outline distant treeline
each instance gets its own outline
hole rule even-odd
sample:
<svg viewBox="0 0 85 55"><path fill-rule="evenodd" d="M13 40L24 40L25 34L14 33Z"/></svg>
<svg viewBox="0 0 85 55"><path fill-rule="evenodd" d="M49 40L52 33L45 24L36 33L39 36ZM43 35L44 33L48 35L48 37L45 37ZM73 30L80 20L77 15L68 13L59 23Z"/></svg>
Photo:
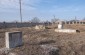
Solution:
<svg viewBox="0 0 85 55"><path fill-rule="evenodd" d="M1 22L0 25L0 29L5 28L14 28L18 27L16 28L27 27L32 27L38 25L51 25L51 23L50 22L40 23L35 23L23 22L24 23L16 22Z"/></svg>

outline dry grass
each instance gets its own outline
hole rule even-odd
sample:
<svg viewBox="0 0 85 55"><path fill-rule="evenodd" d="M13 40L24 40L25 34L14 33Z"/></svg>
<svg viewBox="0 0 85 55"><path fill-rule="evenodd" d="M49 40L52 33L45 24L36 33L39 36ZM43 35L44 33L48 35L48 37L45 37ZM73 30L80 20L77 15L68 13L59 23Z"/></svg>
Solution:
<svg viewBox="0 0 85 55"><path fill-rule="evenodd" d="M7 31L14 31L12 30L16 31L14 30L22 31L23 33L23 44L24 42L23 46L19 47L16 48L11 51L12 52L14 52L18 54L19 55L44 55L43 50L40 46L41 45L49 44L50 45L54 45L59 48L59 55L85 55L85 33L84 29L85 31L85 26L83 25L72 25L74 26L71 25L67 26L69 25L65 25L64 28L67 28L65 27L70 28L77 29L81 31L80 33L74 33L76 34L71 33L73 34L62 33L58 33L54 32L54 29L39 30L36 30L32 28L22 28L16 29L18 28L14 29L16 28L10 29L3 30L5 29L2 30L1 28L0 33L0 48L4 47L5 46L4 35L5 37L4 33Z"/></svg>

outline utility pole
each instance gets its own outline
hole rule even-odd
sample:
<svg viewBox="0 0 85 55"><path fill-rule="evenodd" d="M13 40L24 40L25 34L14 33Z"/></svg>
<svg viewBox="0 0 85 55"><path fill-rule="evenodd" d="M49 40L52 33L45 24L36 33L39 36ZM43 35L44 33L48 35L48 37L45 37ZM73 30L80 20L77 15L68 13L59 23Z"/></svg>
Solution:
<svg viewBox="0 0 85 55"><path fill-rule="evenodd" d="M20 11L20 18L22 24L22 7L21 0L19 0L19 3L20 7L19 5Z"/></svg>

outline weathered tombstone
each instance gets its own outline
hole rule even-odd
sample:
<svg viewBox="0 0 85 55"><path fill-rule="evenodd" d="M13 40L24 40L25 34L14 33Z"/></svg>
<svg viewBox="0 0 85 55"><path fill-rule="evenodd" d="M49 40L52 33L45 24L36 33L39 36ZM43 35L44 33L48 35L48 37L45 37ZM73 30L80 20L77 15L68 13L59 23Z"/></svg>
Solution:
<svg viewBox="0 0 85 55"><path fill-rule="evenodd" d="M14 48L18 46L22 45L22 32L7 32L5 33L6 37L5 35L6 40L5 38L6 44L6 48Z"/></svg>
<svg viewBox="0 0 85 55"><path fill-rule="evenodd" d="M40 29L45 29L45 26L43 25L37 25L36 24L35 29L40 30L38 29L42 30Z"/></svg>
<svg viewBox="0 0 85 55"><path fill-rule="evenodd" d="M58 25L58 29L63 29L63 22L60 21Z"/></svg>

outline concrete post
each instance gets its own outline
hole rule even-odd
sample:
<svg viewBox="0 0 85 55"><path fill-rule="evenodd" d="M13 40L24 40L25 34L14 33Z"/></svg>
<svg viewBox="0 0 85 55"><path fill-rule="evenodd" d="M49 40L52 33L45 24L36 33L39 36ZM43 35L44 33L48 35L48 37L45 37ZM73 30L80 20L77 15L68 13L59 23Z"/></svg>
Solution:
<svg viewBox="0 0 85 55"><path fill-rule="evenodd" d="M59 22L58 27L58 29L63 29L63 22Z"/></svg>

